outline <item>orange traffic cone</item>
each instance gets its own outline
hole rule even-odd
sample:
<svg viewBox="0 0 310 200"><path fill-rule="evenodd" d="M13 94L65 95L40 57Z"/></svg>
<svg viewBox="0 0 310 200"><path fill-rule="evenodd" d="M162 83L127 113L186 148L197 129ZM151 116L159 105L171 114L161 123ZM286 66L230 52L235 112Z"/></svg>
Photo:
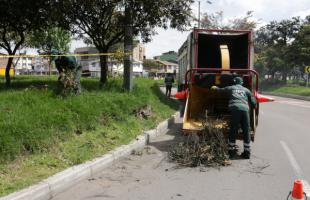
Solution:
<svg viewBox="0 0 310 200"><path fill-rule="evenodd" d="M184 91L177 92L175 95L175 98L180 100L185 99L186 99L188 94L188 90L184 90Z"/></svg>
<svg viewBox="0 0 310 200"><path fill-rule="evenodd" d="M294 182L293 191L289 193L287 200L291 195L291 199L294 200L303 200L305 196L306 200L307 198L307 197L304 192L303 189L303 184L301 180L295 180Z"/></svg>
<svg viewBox="0 0 310 200"><path fill-rule="evenodd" d="M257 99L257 100L259 103L270 102L274 101L274 99L270 97L264 95L258 94L260 93L255 93L255 95Z"/></svg>

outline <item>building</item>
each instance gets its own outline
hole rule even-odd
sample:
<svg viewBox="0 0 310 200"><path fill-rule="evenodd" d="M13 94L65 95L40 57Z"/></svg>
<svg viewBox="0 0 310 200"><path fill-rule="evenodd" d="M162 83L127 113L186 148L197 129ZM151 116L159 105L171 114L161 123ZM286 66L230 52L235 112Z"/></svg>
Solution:
<svg viewBox="0 0 310 200"><path fill-rule="evenodd" d="M149 76L154 77L162 77L169 73L176 75L178 72L178 64L166 61L158 60L153 60L154 62L154 66L150 66L146 71L149 75Z"/></svg>
<svg viewBox="0 0 310 200"><path fill-rule="evenodd" d="M179 63L177 61L178 56L177 52L173 51L168 51L170 52L166 52L159 56L155 56L154 59L157 60L165 61L173 63L177 63L175 64Z"/></svg>
<svg viewBox="0 0 310 200"><path fill-rule="evenodd" d="M22 74L30 74L34 71L33 60L35 58L25 57L20 57L18 58L14 58L13 61L13 65L15 66L15 70L17 75ZM23 55L25 54L20 54Z"/></svg>
<svg viewBox="0 0 310 200"><path fill-rule="evenodd" d="M33 67L33 73L39 75L47 75L51 73L52 74L58 74L58 71L54 65L54 64L52 61L50 64L50 58L49 58L38 57L34 58L32 63Z"/></svg>
<svg viewBox="0 0 310 200"><path fill-rule="evenodd" d="M138 43L133 50L133 59L137 61L143 61L145 58L145 46L143 44L139 43Z"/></svg>
<svg viewBox="0 0 310 200"><path fill-rule="evenodd" d="M0 58L0 78L4 78L5 76L5 72L8 61L8 58ZM10 74L14 75L14 69L12 69L14 67L11 67L11 68ZM0 52L0 55L4 55L5 54L1 54Z"/></svg>
<svg viewBox="0 0 310 200"><path fill-rule="evenodd" d="M86 72L90 74L90 76L95 77L99 77L100 75L100 57L98 56L90 56L84 55L86 56L81 56L77 57L77 60L78 64L82 66L82 70L84 73ZM77 54L96 54L100 52L94 47L81 47L83 48L79 48L75 49L74 53Z"/></svg>
<svg viewBox="0 0 310 200"><path fill-rule="evenodd" d="M100 64L100 57L98 56L80 56L82 57L77 57L78 64L79 63L82 67L82 69L84 73L86 72L90 74L90 76L95 77L100 77L100 73L101 69ZM141 44L140 43L134 48L133 53L133 72L135 76L142 76L143 70L143 60L145 57L145 47ZM114 58L108 57L108 70L109 74L114 76L118 75L122 75L124 70L123 64L123 60L116 59ZM79 48L75 49L74 53L77 54L95 54L100 52L94 47L81 47L83 48Z"/></svg>

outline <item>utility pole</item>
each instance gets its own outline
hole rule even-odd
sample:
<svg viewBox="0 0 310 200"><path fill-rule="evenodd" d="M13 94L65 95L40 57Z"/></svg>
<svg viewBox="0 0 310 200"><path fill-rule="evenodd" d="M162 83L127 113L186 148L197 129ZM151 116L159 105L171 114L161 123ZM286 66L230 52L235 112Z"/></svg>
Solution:
<svg viewBox="0 0 310 200"><path fill-rule="evenodd" d="M133 63L132 65L133 57L132 53L133 51L133 36L132 17L132 10L130 1L124 1L125 5L125 17L124 36L124 54L125 52L124 59L124 65L123 84L123 88L128 92L132 91L133 87Z"/></svg>
<svg viewBox="0 0 310 200"><path fill-rule="evenodd" d="M202 27L200 26L201 22L201 18L200 13L201 15L200 8L200 3L202 2L198 1L198 28Z"/></svg>

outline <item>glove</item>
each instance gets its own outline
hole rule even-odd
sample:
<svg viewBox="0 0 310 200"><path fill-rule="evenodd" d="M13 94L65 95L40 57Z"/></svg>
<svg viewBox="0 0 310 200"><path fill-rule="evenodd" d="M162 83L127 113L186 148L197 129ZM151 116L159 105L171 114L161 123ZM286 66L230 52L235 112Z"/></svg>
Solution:
<svg viewBox="0 0 310 200"><path fill-rule="evenodd" d="M212 85L211 90L215 90L219 88L217 86L213 86Z"/></svg>

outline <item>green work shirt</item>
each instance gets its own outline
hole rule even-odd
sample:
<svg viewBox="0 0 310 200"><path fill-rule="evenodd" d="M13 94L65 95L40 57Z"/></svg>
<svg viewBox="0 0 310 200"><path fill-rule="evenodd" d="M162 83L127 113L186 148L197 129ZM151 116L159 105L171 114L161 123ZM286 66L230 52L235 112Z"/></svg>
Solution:
<svg viewBox="0 0 310 200"><path fill-rule="evenodd" d="M252 93L246 88L239 84L235 84L237 85L229 86L228 86L224 88L219 88L216 90L225 92L229 97L229 109L232 110L249 111L249 103L248 103L250 100L251 105L254 106L256 105L256 100Z"/></svg>
<svg viewBox="0 0 310 200"><path fill-rule="evenodd" d="M171 75L169 78L169 76L165 78L165 85L168 86L172 86L174 82L174 79Z"/></svg>

